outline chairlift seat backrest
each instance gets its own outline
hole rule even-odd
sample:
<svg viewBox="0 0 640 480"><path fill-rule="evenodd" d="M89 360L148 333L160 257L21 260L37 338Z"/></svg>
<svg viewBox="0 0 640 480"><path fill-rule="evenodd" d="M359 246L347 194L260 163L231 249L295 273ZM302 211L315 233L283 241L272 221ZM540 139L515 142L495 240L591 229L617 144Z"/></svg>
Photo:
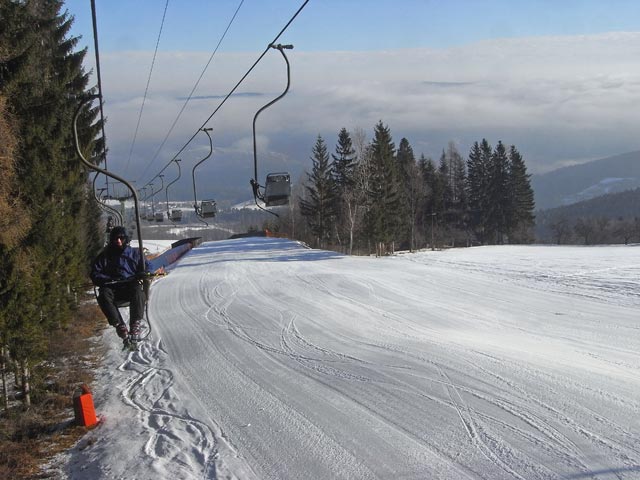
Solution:
<svg viewBox="0 0 640 480"><path fill-rule="evenodd" d="M215 217L217 210L216 200L202 200L200 207L200 215L205 218Z"/></svg>
<svg viewBox="0 0 640 480"><path fill-rule="evenodd" d="M265 191L264 198L266 206L271 206L286 205L289 201L291 193L290 174L285 172L273 173L267 175L265 185Z"/></svg>
<svg viewBox="0 0 640 480"><path fill-rule="evenodd" d="M181 221L182 219L182 210L178 209L172 209L170 215L170 219L173 221Z"/></svg>

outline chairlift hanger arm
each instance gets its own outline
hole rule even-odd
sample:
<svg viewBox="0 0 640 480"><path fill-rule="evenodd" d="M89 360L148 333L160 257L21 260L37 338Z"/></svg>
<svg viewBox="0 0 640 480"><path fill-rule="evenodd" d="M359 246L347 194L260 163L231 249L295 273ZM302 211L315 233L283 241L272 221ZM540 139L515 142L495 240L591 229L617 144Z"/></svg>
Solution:
<svg viewBox="0 0 640 480"><path fill-rule="evenodd" d="M94 176L93 181L93 189L94 197L100 207L106 210L117 218L117 225L123 225L123 219L121 214L118 210L114 208L102 201L96 193L96 181L99 175L98 171ZM105 188L100 190L107 190Z"/></svg>
<svg viewBox="0 0 640 480"><path fill-rule="evenodd" d="M279 44L275 45L271 44L270 47L278 50L281 54L286 62L287 80L286 86L283 92L277 97L265 105L256 112L253 121L253 143L254 165L254 177L251 183L254 192L254 196L262 199L259 190L260 187L258 179L257 151L256 138L256 122L260 113L280 100L288 93L290 86L290 64L286 55L284 52L285 49L293 49L293 45L285 45Z"/></svg>
<svg viewBox="0 0 640 480"><path fill-rule="evenodd" d="M139 247L141 256L139 268L140 271L145 271L145 258L141 228L139 217L139 209L137 192L127 180L120 176L96 165L91 164L84 156L80 148L80 146L77 123L79 116L86 104L96 99L101 100L101 95L89 95L82 100L75 113L73 119L73 124L74 142L77 154L83 164L91 170L101 173L122 183L131 191L134 201L134 205Z"/></svg>
<svg viewBox="0 0 640 480"><path fill-rule="evenodd" d="M168 193L169 187L175 183L180 179L181 175L181 170L179 162L182 160L176 158L171 161L175 162L178 168L178 176L166 186L165 191L166 196L167 212L169 212L169 198Z"/></svg>
<svg viewBox="0 0 640 480"><path fill-rule="evenodd" d="M200 128L207 136L209 141L210 149L209 153L205 157L195 164L192 170L192 175L194 198L194 207L196 210L196 214L198 214L197 190L196 187L195 172L196 168L211 156L213 151L212 140L211 136L208 132L212 130L212 128Z"/></svg>

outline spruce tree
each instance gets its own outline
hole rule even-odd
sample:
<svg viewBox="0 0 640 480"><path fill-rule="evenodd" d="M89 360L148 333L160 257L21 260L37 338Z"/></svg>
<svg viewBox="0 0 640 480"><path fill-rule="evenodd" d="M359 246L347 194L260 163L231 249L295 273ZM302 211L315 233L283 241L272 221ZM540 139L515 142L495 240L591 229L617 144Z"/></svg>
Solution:
<svg viewBox="0 0 640 480"><path fill-rule="evenodd" d="M488 170L487 199L487 218L486 223L489 233L489 237L493 243L504 243L506 234L508 233L512 220L511 196L509 190L509 170L510 172L509 160L504 144L499 141L492 155Z"/></svg>
<svg viewBox="0 0 640 480"><path fill-rule="evenodd" d="M426 158L422 154L419 164L419 170L421 173L421 177L423 188L423 194L420 211L420 217L422 225L422 230L432 249L435 248L434 242L436 237L434 230L437 224L437 216L435 196L440 195L438 177L435 165L431 158Z"/></svg>
<svg viewBox="0 0 640 480"><path fill-rule="evenodd" d="M451 189L449 163L444 150L443 149L440 159L434 186L434 201L435 211L443 223L448 223L447 215L451 207L453 195Z"/></svg>
<svg viewBox="0 0 640 480"><path fill-rule="evenodd" d="M448 146L447 153L449 168L449 172L451 199L449 208L450 224L453 228L453 232L452 241L463 235L466 237L467 223L467 211L466 174L465 162L456 147L454 142L450 141Z"/></svg>
<svg viewBox="0 0 640 480"><path fill-rule="evenodd" d="M472 146L467 162L467 197L470 225L480 243L484 243L485 239L485 230L486 216L488 208L487 203L487 161L490 157L483 153L486 149L490 152L491 149L486 139L483 139L483 147L476 141Z"/></svg>
<svg viewBox="0 0 640 480"><path fill-rule="evenodd" d="M306 218L308 225L314 236L318 247L323 248L330 242L335 225L335 221L337 210L337 193L336 184L332 175L332 164L323 138L319 135L312 150L312 172L307 174L308 180L305 186L306 194L305 198L300 199L300 212Z"/></svg>
<svg viewBox="0 0 640 480"><path fill-rule="evenodd" d="M396 156L399 174L400 200L400 205L398 213L398 229L397 233L402 243L408 245L411 251L415 248L415 228L418 205L420 200L419 195L421 190L420 184L415 182L418 178L416 161L413 150L409 142L406 138L402 138L399 144Z"/></svg>
<svg viewBox="0 0 640 480"><path fill-rule="evenodd" d="M535 208L534 193L530 183L530 176L527 172L525 163L519 151L512 145L509 150L510 169L509 176L509 185L511 200L512 218L510 233L512 237L512 243L530 243L534 238L532 230L535 224L535 216L533 213Z"/></svg>
<svg viewBox="0 0 640 480"><path fill-rule="evenodd" d="M397 215L400 204L398 170L395 160L395 148L389 128L379 121L374 130L374 136L371 147L371 173L369 187L369 209L367 213L367 224L370 237L376 245L376 250L379 254L383 254L384 245L390 246L395 239L397 224Z"/></svg>
<svg viewBox="0 0 640 480"><path fill-rule="evenodd" d="M338 142L335 150L336 154L332 154L333 162L333 176L336 186L337 193L336 206L336 224L339 238L338 239L339 243L343 243L345 237L349 237L349 251L351 251L353 240L353 217L356 206L353 191L355 186L356 164L355 150L349 133L343 126L338 135Z"/></svg>
<svg viewBox="0 0 640 480"><path fill-rule="evenodd" d="M81 65L87 51L74 52L77 38L67 38L73 20L61 12L63 2L54 0L32 0L23 2L0 2L0 43L5 49L5 59L0 66L0 93L7 97L9 110L16 122L16 135L20 140L16 154L21 159L16 169L16 187L23 197L24 208L32 218L31 227L20 243L21 252L28 252L30 268L28 281L16 277L13 292L20 300L10 298L2 307L10 314L7 320L10 332L9 347L12 355L28 370L29 365L44 355L48 337L57 326L65 323L75 303L75 293L85 280L90 249L88 229L96 228L96 218L90 212L87 196L87 172L81 167L74 151L71 120L78 100L87 87L88 77ZM94 123L97 108L84 110L79 126L89 151L93 154L93 140L100 126Z"/></svg>
<svg viewBox="0 0 640 480"><path fill-rule="evenodd" d="M356 164L356 156L351 137L348 131L343 126L338 135L338 142L336 146L336 153L332 154L333 162L333 172L336 184L340 191L344 191L353 187Z"/></svg>

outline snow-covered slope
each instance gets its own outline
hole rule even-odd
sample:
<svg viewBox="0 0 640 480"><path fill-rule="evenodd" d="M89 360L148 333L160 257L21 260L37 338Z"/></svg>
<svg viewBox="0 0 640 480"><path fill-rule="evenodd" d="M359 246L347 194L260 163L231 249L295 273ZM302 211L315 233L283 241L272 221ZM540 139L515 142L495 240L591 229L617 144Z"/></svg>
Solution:
<svg viewBox="0 0 640 480"><path fill-rule="evenodd" d="M96 409L107 419L71 452L65 472L72 479L123 478L392 479L483 479L640 478L640 247L486 247L375 258L352 258L308 248L287 239L252 238L207 243L191 251L167 276L154 283L150 305L153 333L138 353L120 354L114 332L104 338L113 346L96 393Z"/></svg>

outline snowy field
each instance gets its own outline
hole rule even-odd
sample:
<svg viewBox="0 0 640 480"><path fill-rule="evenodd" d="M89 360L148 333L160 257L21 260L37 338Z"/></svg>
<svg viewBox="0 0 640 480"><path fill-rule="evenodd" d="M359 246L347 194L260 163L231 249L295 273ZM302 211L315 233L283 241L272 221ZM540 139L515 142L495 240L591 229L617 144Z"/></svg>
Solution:
<svg viewBox="0 0 640 480"><path fill-rule="evenodd" d="M251 238L207 243L195 249L153 285L150 306L152 334L137 353L123 354L114 331L108 331L103 340L112 346L95 391L96 408L105 423L85 436L68 456L60 475L80 479L639 479L640 472L640 246L573 247L539 246L485 247L401 255L384 258L349 258L328 251L310 250L291 240Z"/></svg>

